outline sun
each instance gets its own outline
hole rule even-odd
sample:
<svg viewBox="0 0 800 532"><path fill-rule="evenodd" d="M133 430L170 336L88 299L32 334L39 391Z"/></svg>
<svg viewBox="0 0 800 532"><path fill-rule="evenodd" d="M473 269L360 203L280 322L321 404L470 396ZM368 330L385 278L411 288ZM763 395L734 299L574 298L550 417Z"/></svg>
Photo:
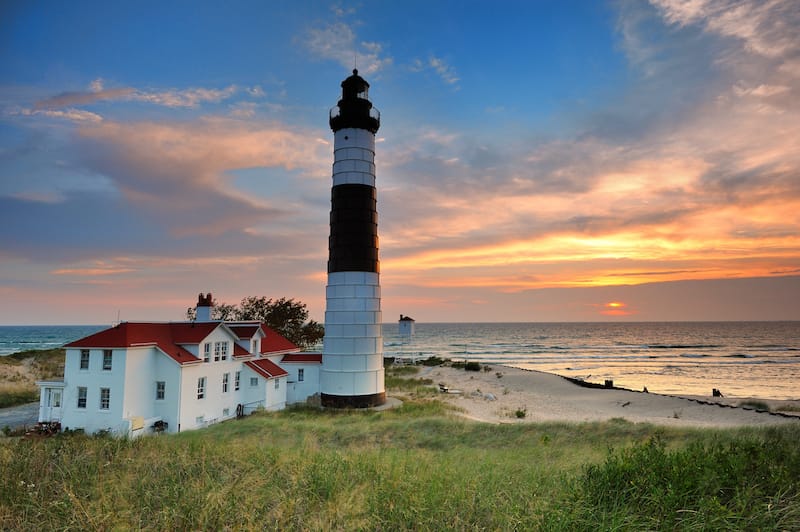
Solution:
<svg viewBox="0 0 800 532"><path fill-rule="evenodd" d="M632 314L633 312L627 309L627 304L623 302L617 301L612 301L604 304L603 306L603 310L601 310L601 314L609 316L626 316Z"/></svg>

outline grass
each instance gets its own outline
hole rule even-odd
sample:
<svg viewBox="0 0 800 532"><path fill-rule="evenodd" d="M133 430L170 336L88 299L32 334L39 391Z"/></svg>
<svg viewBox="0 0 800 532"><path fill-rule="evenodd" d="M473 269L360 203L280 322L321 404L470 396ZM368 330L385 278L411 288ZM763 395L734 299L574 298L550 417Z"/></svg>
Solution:
<svg viewBox="0 0 800 532"><path fill-rule="evenodd" d="M757 400L747 400L741 402L736 406L740 407L744 407L767 412L771 411L769 405L765 402Z"/></svg>
<svg viewBox="0 0 800 532"><path fill-rule="evenodd" d="M73 435L38 440L0 439L0 529L149 529L442 530L552 530L728 528L797 529L800 525L797 479L800 475L800 426L765 430L709 431L662 429L615 419L605 423L484 425L454 417L445 403L424 395L405 399L402 407L386 411L321 411L307 407L254 415L197 431L132 440ZM411 382L414 374L403 370Z"/></svg>
<svg viewBox="0 0 800 532"><path fill-rule="evenodd" d="M402 407L381 412L319 410L307 407L257 414L197 431L129 440L73 434L44 439L0 438L0 529L26 530L59 529L153 529L432 530L513 530L800 529L800 447L800 424L771 429L708 430L667 429L615 419L603 423L483 425L453 416L448 405L436 399L435 387L419 376L418 367L387 369L387 387L404 395Z"/></svg>
<svg viewBox="0 0 800 532"><path fill-rule="evenodd" d="M39 392L37 388L32 388L28 386L4 386L0 391L0 408L4 408L34 402L39 400Z"/></svg>
<svg viewBox="0 0 800 532"><path fill-rule="evenodd" d="M60 348L44 350L32 350L20 352L0 357L0 408L18 405L37 401L39 394L38 388L34 384L36 380L59 379L63 378L65 350Z"/></svg>

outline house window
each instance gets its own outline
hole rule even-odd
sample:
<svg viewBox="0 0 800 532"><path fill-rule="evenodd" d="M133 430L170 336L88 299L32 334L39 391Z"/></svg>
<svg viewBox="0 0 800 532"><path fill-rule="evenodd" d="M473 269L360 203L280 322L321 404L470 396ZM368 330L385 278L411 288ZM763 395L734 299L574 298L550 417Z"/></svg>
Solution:
<svg viewBox="0 0 800 532"><path fill-rule="evenodd" d="M103 353L103 364L102 369L105 370L111 370L112 368L112 350L104 350Z"/></svg>
<svg viewBox="0 0 800 532"><path fill-rule="evenodd" d="M238 372L235 372L235 381L234 385L235 391L238 391L240 388L240 371L236 371Z"/></svg>
<svg viewBox="0 0 800 532"><path fill-rule="evenodd" d="M87 370L89 367L90 350L86 349L82 349L80 352L80 370Z"/></svg>
<svg viewBox="0 0 800 532"><path fill-rule="evenodd" d="M110 388L100 388L100 410L108 410L110 406Z"/></svg>
<svg viewBox="0 0 800 532"><path fill-rule="evenodd" d="M197 383L197 399L203 399L205 395L206 377L199 377Z"/></svg>
<svg viewBox="0 0 800 532"><path fill-rule="evenodd" d="M279 379L275 379L274 386L275 389L279 389L279 383L280 383Z"/></svg>
<svg viewBox="0 0 800 532"><path fill-rule="evenodd" d="M61 390L49 390L48 400L48 404L47 406L55 408L61 408Z"/></svg>
<svg viewBox="0 0 800 532"><path fill-rule="evenodd" d="M258 385L258 378L256 377L251 377L250 380L250 386L253 387L259 386Z"/></svg>
<svg viewBox="0 0 800 532"><path fill-rule="evenodd" d="M223 374L222 385L222 392L226 394L229 390L229 373L225 373Z"/></svg>
<svg viewBox="0 0 800 532"><path fill-rule="evenodd" d="M214 361L216 362L220 361L220 357L221 349L222 342L215 342L214 347Z"/></svg>
<svg viewBox="0 0 800 532"><path fill-rule="evenodd" d="M210 343L205 343L204 346L204 352L203 361L207 363L210 361L210 357L211 345Z"/></svg>
<svg viewBox="0 0 800 532"><path fill-rule="evenodd" d="M197 416L195 419L197 425L202 425L204 422L204 416L200 415L202 416Z"/></svg>
<svg viewBox="0 0 800 532"><path fill-rule="evenodd" d="M221 346L221 360L227 360L228 356L228 342L223 342Z"/></svg>
<svg viewBox="0 0 800 532"><path fill-rule="evenodd" d="M157 381L156 384L156 400L164 400L165 398L165 381Z"/></svg>
<svg viewBox="0 0 800 532"><path fill-rule="evenodd" d="M223 417L228 417L230 414L230 409L228 408L224 408L223 411Z"/></svg>
<svg viewBox="0 0 800 532"><path fill-rule="evenodd" d="M300 368L299 370L298 368L298 380L299 382L303 382L304 380L304 369Z"/></svg>
<svg viewBox="0 0 800 532"><path fill-rule="evenodd" d="M78 393L77 408L84 409L86 408L87 400L87 387L78 387L77 391Z"/></svg>
<svg viewBox="0 0 800 532"><path fill-rule="evenodd" d="M252 353L256 353L257 347L257 341L254 337L252 340L251 338L251 347L250 352Z"/></svg>

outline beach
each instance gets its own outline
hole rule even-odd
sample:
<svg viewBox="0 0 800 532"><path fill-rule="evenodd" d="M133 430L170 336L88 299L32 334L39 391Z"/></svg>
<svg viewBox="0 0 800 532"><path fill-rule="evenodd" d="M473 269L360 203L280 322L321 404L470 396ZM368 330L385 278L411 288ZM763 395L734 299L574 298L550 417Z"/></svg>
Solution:
<svg viewBox="0 0 800 532"><path fill-rule="evenodd" d="M754 398L728 397L672 396L621 389L588 388L580 386L558 375L494 364L489 371L468 371L447 366L425 367L420 372L418 377L431 379L437 386L441 384L448 391L439 393L438 397L457 407L460 415L473 420L490 423L579 422L605 421L621 417L633 423L649 423L666 426L721 428L743 426L764 426L800 422L800 411L800 400L766 400ZM769 406L771 412L759 412L749 406L741 407L736 406L746 401L758 401Z"/></svg>

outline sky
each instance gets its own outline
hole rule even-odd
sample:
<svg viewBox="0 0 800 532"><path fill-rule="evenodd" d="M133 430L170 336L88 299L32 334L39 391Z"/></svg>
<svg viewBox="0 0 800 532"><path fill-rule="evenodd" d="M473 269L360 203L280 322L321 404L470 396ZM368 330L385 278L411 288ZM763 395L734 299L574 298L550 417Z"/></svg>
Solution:
<svg viewBox="0 0 800 532"><path fill-rule="evenodd" d="M370 98L382 115L376 150L383 318L388 322L408 314L419 322L741 320L800 320L800 5L795 0L441 1L322 2L317 0L204 2L8 1L0 2L0 324L107 324L122 320L181 320L203 291L231 305L250 295L293 298L307 304L311 318L323 323L333 140L327 113L341 95L340 83L355 67L370 84Z"/></svg>

